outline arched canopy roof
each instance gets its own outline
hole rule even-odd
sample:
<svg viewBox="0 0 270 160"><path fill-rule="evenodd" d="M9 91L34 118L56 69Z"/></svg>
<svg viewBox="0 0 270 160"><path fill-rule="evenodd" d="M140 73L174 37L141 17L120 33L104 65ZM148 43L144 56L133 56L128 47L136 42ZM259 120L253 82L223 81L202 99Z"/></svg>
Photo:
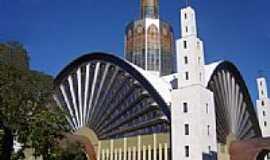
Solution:
<svg viewBox="0 0 270 160"><path fill-rule="evenodd" d="M95 132L100 139L128 136L139 134L145 134L153 132L163 132L168 130L168 124L170 120L170 111L168 105L170 101L170 85L161 79L126 61L111 54L101 53L98 52L84 55L75 60L67 66L59 73L55 79L55 98L59 105L70 112L69 121L75 130L86 125L95 131ZM141 109L137 107L142 107Z"/></svg>
<svg viewBox="0 0 270 160"><path fill-rule="evenodd" d="M253 104L245 82L236 66L232 63L228 61L220 61L218 62L212 63L205 66L205 78L206 82L205 84L207 88L214 92L216 112L218 139L218 140L224 143L226 136L232 133L235 135L238 140L247 139L261 136L261 133Z"/></svg>

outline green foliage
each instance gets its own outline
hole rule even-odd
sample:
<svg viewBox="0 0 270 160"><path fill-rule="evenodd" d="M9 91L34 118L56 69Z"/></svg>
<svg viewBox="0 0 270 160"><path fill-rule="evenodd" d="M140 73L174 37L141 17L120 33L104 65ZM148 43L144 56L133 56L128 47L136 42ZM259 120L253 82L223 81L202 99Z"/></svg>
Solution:
<svg viewBox="0 0 270 160"><path fill-rule="evenodd" d="M18 152L12 155L12 159L21 159L25 156L23 151L28 148L32 148L34 151L34 156L37 157L41 156L46 160L61 159L64 155L68 155L69 151L63 150L59 145L59 143L63 137L61 133L70 132L70 131L65 118L65 113L58 108L52 98L53 86L53 78L38 72L33 72L8 65L0 64L0 121L4 127L11 131L12 136L22 145L22 149ZM73 150L84 155L80 147L76 147L71 150ZM75 157L80 157L80 154L75 153Z"/></svg>

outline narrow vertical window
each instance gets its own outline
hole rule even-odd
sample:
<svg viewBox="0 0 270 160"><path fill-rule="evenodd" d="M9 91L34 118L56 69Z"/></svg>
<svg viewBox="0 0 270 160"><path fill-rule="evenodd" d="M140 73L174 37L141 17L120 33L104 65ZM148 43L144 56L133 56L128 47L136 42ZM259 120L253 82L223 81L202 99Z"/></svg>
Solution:
<svg viewBox="0 0 270 160"><path fill-rule="evenodd" d="M264 101L262 101L261 104L263 107L265 105Z"/></svg>
<svg viewBox="0 0 270 160"><path fill-rule="evenodd" d="M264 110L263 112L263 116L266 116L266 112Z"/></svg>
<svg viewBox="0 0 270 160"><path fill-rule="evenodd" d="M189 135L189 124L185 124L185 135Z"/></svg>
<svg viewBox="0 0 270 160"><path fill-rule="evenodd" d="M208 115L209 111L209 106L207 102L206 104L206 112Z"/></svg>
<svg viewBox="0 0 270 160"><path fill-rule="evenodd" d="M188 80L189 80L189 72L185 72L185 79Z"/></svg>
<svg viewBox="0 0 270 160"><path fill-rule="evenodd" d="M184 63L187 64L188 64L188 57L186 55L184 58Z"/></svg>
<svg viewBox="0 0 270 160"><path fill-rule="evenodd" d="M185 157L189 157L189 146L185 146Z"/></svg>
<svg viewBox="0 0 270 160"><path fill-rule="evenodd" d="M184 102L183 105L183 112L186 113L188 112L188 106L187 102Z"/></svg>
<svg viewBox="0 0 270 160"><path fill-rule="evenodd" d="M208 125L207 128L207 134L209 137L210 133L210 125Z"/></svg>
<svg viewBox="0 0 270 160"><path fill-rule="evenodd" d="M187 19L187 13L185 13L184 16L185 19Z"/></svg>
<svg viewBox="0 0 270 160"><path fill-rule="evenodd" d="M184 49L188 48L187 47L187 41L185 40L183 41Z"/></svg>
<svg viewBox="0 0 270 160"><path fill-rule="evenodd" d="M267 127L267 123L268 122L264 121L264 126Z"/></svg>
<svg viewBox="0 0 270 160"><path fill-rule="evenodd" d="M186 26L185 29L188 34L188 26Z"/></svg>

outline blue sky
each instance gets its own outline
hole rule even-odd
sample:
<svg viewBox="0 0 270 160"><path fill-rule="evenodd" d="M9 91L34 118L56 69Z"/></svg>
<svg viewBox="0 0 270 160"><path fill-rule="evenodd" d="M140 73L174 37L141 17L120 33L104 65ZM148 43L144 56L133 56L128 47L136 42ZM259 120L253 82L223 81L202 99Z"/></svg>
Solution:
<svg viewBox="0 0 270 160"><path fill-rule="evenodd" d="M31 59L31 67L33 68L55 76L62 68L74 59L85 53L96 51L103 51L116 53L123 57L124 30L127 23L139 17L139 0L0 0L0 41L17 40L23 43L29 52ZM270 57L270 12L269 8L270 4L270 0L211 0L207 1L199 0L191 0L191 4L196 10L198 27L200 38L204 41L206 58L207 63L223 59L232 61L237 65L247 83L249 89L253 99L257 97L255 80L259 70L264 70L264 74L269 76L270 72L270 65L269 61ZM175 37L179 39L179 9L185 6L185 0L160 0L160 17L173 25L175 33Z"/></svg>

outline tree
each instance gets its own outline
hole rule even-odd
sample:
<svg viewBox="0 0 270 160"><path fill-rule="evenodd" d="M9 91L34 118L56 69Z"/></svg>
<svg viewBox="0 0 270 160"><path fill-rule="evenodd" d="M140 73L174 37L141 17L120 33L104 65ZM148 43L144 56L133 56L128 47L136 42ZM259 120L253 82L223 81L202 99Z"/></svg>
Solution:
<svg viewBox="0 0 270 160"><path fill-rule="evenodd" d="M19 159L25 156L23 151L28 148L34 149L33 155L36 157L42 156L46 160L59 159L66 151L59 145L59 141L63 138L63 133L71 131L65 119L66 114L58 108L52 98L53 88L53 78L44 74L39 72L35 72L17 68L13 66L2 64L0 64L0 120L5 136L8 132L12 139L16 139L21 145L21 150L15 154L12 155L13 159ZM72 150L78 150L78 153L83 153L81 147L77 147ZM14 145L9 143L9 146L5 145L4 148L9 148Z"/></svg>

